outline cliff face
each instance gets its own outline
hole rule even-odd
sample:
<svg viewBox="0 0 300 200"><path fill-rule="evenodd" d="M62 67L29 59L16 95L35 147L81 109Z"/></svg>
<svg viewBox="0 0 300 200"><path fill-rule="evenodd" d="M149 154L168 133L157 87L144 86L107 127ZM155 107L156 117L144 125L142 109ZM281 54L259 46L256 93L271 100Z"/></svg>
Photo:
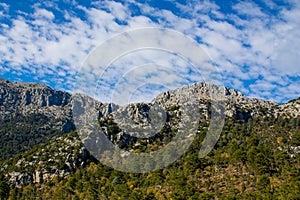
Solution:
<svg viewBox="0 0 300 200"><path fill-rule="evenodd" d="M0 115L2 119L15 117L19 115L28 116L34 114L41 114L47 117L62 121L71 120L71 112L70 108L71 95L65 92L54 90L42 84L28 83L11 82L1 79L0 80L0 106L1 110ZM63 130L64 132L68 132L70 130Z"/></svg>
<svg viewBox="0 0 300 200"><path fill-rule="evenodd" d="M39 110L42 108L53 106L64 107L70 102L71 95L65 92L54 90L42 84L26 83L11 82L1 79L0 80L0 97L1 115L4 110L7 115L9 111L10 113L14 112L18 112L25 115L29 112L30 113L35 110Z"/></svg>

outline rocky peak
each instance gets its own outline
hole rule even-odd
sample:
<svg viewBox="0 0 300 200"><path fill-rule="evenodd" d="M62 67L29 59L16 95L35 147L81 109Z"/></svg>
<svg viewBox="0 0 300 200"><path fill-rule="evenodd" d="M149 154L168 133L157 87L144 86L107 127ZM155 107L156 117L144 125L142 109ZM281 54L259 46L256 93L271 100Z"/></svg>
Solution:
<svg viewBox="0 0 300 200"><path fill-rule="evenodd" d="M200 83L195 83L178 89L172 90L162 93L155 98L154 98L152 102L155 103L162 104L167 103L168 105L168 102L172 104L175 103L186 102L184 101L195 100L197 101L202 100L236 100L240 98L246 98L243 94L233 89L230 89L223 86L219 87L211 83L207 83L199 82Z"/></svg>
<svg viewBox="0 0 300 200"><path fill-rule="evenodd" d="M277 105L275 102L246 97L242 93L237 91L233 89L226 88L225 86L217 86L211 83L196 83L177 89L165 92L157 96L152 102L156 104L163 105L163 107L168 107L181 104L185 102L192 101L198 102L201 107L205 106L208 102L212 101L216 101L223 102L226 108L226 115L230 117L239 116L238 118L246 119L252 116L262 115L267 114L271 114L271 110ZM261 110L266 110L266 113L262 113ZM241 112L243 112L245 116L241 116Z"/></svg>
<svg viewBox="0 0 300 200"><path fill-rule="evenodd" d="M71 95L65 92L54 90L42 84L28 83L10 82L3 79L0 82L0 106L9 107L13 110L19 110L23 108L21 107L28 106L32 108L37 108L54 105L59 106L64 106L68 104L70 100Z"/></svg>

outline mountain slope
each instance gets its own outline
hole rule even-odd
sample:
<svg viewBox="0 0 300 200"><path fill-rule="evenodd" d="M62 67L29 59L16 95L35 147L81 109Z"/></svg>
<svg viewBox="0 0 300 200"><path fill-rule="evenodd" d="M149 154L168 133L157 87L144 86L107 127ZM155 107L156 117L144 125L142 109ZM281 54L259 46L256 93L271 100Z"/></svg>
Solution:
<svg viewBox="0 0 300 200"><path fill-rule="evenodd" d="M17 186L22 188L11 190L11 195L19 199L30 199L32 195L44 199L54 194L54 198L104 199L108 198L151 199L185 199L189 198L194 199L210 199L216 196L220 198L230 197L241 198L273 198L290 194L291 199L296 198L300 176L299 169L300 138L299 99L293 100L285 104L278 104L269 101L247 98L237 91L223 87L218 87L208 83L198 83L160 94L149 103L140 103L121 106L110 104L103 104L83 95L74 96L39 85L32 84L12 83L2 80L1 96L2 108L1 113L4 127L10 124L23 124L19 127L31 126L43 127L47 123L50 130L61 130L65 121L74 123L74 104L77 110L90 111L79 116L75 116L75 122L92 117L92 120L98 120L100 128L109 140L123 149L136 153L154 151L164 147L178 134L181 127L189 121L190 113L196 112L197 131L193 142L184 156L168 167L157 171L143 174L130 174L118 172L104 166L88 154L82 143L82 138L73 133L50 140L42 129L37 128L26 138L21 138L18 142L23 146L28 139L41 136L47 138L36 143L48 142L6 161L1 165L1 170L7 183L13 188ZM224 108L226 122L218 142L213 150L204 158L199 159L199 152L210 123L214 110L218 114L218 108ZM137 137L141 130L150 131L146 139ZM9 133L6 128L2 138L16 132L13 128ZM31 96L29 104L24 96L27 90ZM220 107L212 101L212 97L223 103ZM161 113L160 118L153 118L153 108L154 114ZM12 115L11 121L4 121ZM61 133L48 136L60 136ZM95 109L87 110L92 105ZM32 112L36 118L31 118ZM38 185L25 186L34 183ZM16 118L19 114L23 118ZM23 134L22 129L17 132ZM7 112L14 113L10 116ZM52 98L57 94L58 98ZM67 192L62 193L62 189ZM164 123L159 124L160 120Z"/></svg>
<svg viewBox="0 0 300 200"><path fill-rule="evenodd" d="M72 122L72 116L70 104L71 95L65 92L57 91L50 88L44 85L39 84L11 82L1 79L0 80L0 138L1 136L0 144L1 152L0 157L0 161L8 158L20 152L28 150L37 144L43 143L48 141L52 138L69 132L75 128Z"/></svg>
<svg viewBox="0 0 300 200"><path fill-rule="evenodd" d="M47 181L47 177L54 178L42 184L35 179L35 184L12 189L10 194L17 199L29 199L34 197L44 199L156 199L260 199L299 199L300 179L300 139L300 118L264 118L258 117L244 121L227 118L221 137L212 151L204 158L199 159L199 152L203 138L208 131L203 127L199 127L199 132L187 152L174 163L163 169L152 172L136 174L125 173L114 170L99 163L86 160L85 167L77 166L76 172L68 171L63 166L59 167L57 161L53 162L52 159L60 155L62 164L69 163L64 155L74 155L72 145L81 143L74 134L67 136L67 140L63 138L58 141L73 141L69 142L58 143L57 139L41 148L20 156L12 161L4 172L9 174L11 184L15 180L11 177L28 177L26 170L18 168L21 163L29 165L32 160L41 161L40 152L48 152L43 162L30 165L34 173L44 177L43 181ZM141 144L137 146L130 146L135 152L145 152L145 146ZM147 149L152 150L156 145L160 145L159 141L154 140L150 143L145 144ZM51 166L52 171L65 172L69 173L51 174L51 170L46 171L46 166ZM33 181L23 181L24 186ZM61 145L60 150L58 151L56 145ZM17 176L11 176L18 172ZM80 159L75 156L74 160Z"/></svg>

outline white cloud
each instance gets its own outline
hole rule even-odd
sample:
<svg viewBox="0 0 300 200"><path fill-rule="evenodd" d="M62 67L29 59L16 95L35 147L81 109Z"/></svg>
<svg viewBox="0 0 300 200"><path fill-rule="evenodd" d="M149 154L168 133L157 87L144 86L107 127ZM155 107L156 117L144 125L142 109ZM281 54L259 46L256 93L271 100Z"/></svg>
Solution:
<svg viewBox="0 0 300 200"><path fill-rule="evenodd" d="M7 16L7 14L9 10L9 6L5 3L0 3L0 9L1 7L0 12L0 18Z"/></svg>
<svg viewBox="0 0 300 200"><path fill-rule="evenodd" d="M197 3L194 3L197 1L191 2L187 2L189 3L182 5L184 4L177 3L177 7L185 14L195 17L197 18L195 19L199 19L205 14L214 13L214 14L219 16L223 16L224 15L218 12L219 6L217 5L213 2L208 0L205 0Z"/></svg>
<svg viewBox="0 0 300 200"><path fill-rule="evenodd" d="M0 47L2 71L16 71L20 74L25 73L38 77L46 77L51 74L52 80L56 80L57 88L71 89L63 84L71 85L75 79L74 75L92 49L112 37L127 30L150 27L172 28L202 42L201 46L210 55L212 62L219 67L224 79L224 84L241 90L252 96L271 98L280 101L284 100L282 93L288 98L300 96L298 89L292 86L295 79L299 81L300 71L298 59L300 55L299 45L300 41L300 1L293 1L293 6L289 9L279 7L271 0L264 2L272 9L278 9L278 17L266 12L256 4L250 1L243 1L233 6L237 13L222 13L217 3L206 0L201 2L194 1L185 5L174 3L183 12L177 16L173 11L154 8L147 4L142 4L131 0L130 4L134 4L140 8L142 15L134 16L128 6L129 2L122 3L111 1L102 1L94 2L94 8L84 7L73 1L72 5L81 10L85 14L86 20L82 19L71 10L62 11L67 21L59 23L55 22L56 15L42 5L49 4L54 9L59 10L59 6L50 1L43 4L35 4L33 13L18 12L18 16L10 18L6 16L10 5L0 3L1 8L0 17L4 17L12 23L11 26L1 21ZM158 63L169 66L181 63L180 59L164 59L148 52L150 57ZM135 61L132 57L132 62L121 60L123 64L140 65L148 61L141 56ZM249 87L245 86L249 80L256 82ZM177 42L171 39L162 44L170 44ZM185 55L195 56L192 51L186 51ZM113 51L123 46L121 44L109 50ZM127 22L119 24L116 19ZM263 80L254 81L259 78Z"/></svg>
<svg viewBox="0 0 300 200"><path fill-rule="evenodd" d="M99 9L103 8L107 8L111 13L114 17L120 20L126 20L130 17L131 13L131 12L126 6L121 3L113 1L100 1L92 3L97 6L98 6Z"/></svg>
<svg viewBox="0 0 300 200"><path fill-rule="evenodd" d="M252 17L259 17L259 18L267 16L261 11L261 9L258 5L253 2L243 1L242 1L237 4L233 6L233 10L234 8L240 15L244 15Z"/></svg>
<svg viewBox="0 0 300 200"><path fill-rule="evenodd" d="M36 9L35 13L34 13L33 17L38 18L48 19L48 20L52 21L55 17L53 13L52 12L45 9Z"/></svg>

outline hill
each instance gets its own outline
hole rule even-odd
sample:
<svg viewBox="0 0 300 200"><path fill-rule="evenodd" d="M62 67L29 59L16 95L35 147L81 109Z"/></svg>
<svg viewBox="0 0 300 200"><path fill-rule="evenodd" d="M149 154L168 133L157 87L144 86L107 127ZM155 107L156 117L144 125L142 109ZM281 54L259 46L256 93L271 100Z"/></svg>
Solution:
<svg viewBox="0 0 300 200"><path fill-rule="evenodd" d="M79 130L66 134L56 134L54 138L41 141L39 145L28 148L29 150L2 162L1 170L0 194L4 197L8 196L12 199L29 199L33 198L42 199L299 199L300 181L300 136L299 99L292 100L285 104L278 104L268 101L248 98L235 90L206 83L198 83L160 94L149 103L140 103L121 106L113 104L104 104L83 95L77 95L69 96L65 93L60 93L45 86L16 83L10 83L2 81L6 92L5 94L17 92L13 99L19 99L11 103L7 103L8 95L0 101L5 110L12 110L12 113L20 113L29 121L23 122L29 125L35 121L37 126L43 124L36 120L30 120L26 114L35 110L35 114L49 114L48 110L69 110L71 114L68 119ZM152 167L156 171L147 171L145 159L121 169L133 172L137 166L145 171L141 173L120 172L103 164L114 166L113 156L106 154L105 160L90 149L86 141L96 141L93 134L82 134L83 126L92 122L104 133L108 141L131 154L135 154L158 151L171 144L180 149L182 140L172 140L179 135L183 139L189 138L194 133L192 140L187 149L182 155L177 155L175 163L167 162L175 157L170 156L170 152L161 155L161 162L153 162ZM46 91L51 91L59 96L67 95L68 100L64 103L50 103L37 103L41 100L30 101L35 103L24 104L23 87L35 92L39 88ZM203 157L199 154L210 130L214 118L220 119L224 116L224 126L219 136L215 137L216 143L211 151ZM35 93L34 99L41 99L45 93ZM193 125L194 130L190 135L189 129L182 129L188 125ZM103 145L104 139L95 138L101 143L94 143ZM141 137L140 132L146 133L145 137ZM20 139L19 143L23 145L25 141ZM34 134L42 134L38 129ZM52 115L65 117L65 115L54 114ZM8 115L1 112L5 119ZM28 111L21 113L25 107ZM16 121L21 119L13 117ZM98 161L96 157L103 162Z"/></svg>

